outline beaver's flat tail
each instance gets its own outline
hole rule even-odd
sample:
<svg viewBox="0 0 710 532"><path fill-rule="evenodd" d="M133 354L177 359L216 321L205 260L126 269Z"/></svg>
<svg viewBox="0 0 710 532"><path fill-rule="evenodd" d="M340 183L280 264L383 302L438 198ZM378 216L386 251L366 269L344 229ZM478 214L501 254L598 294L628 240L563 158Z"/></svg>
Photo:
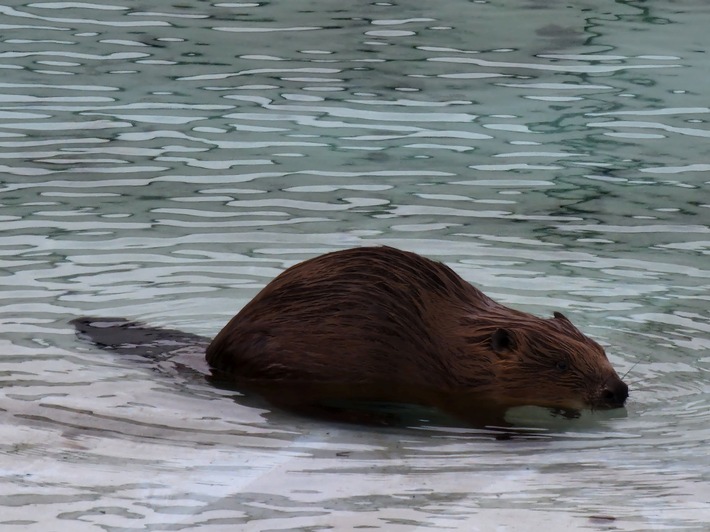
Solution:
<svg viewBox="0 0 710 532"><path fill-rule="evenodd" d="M103 350L110 351L115 353L138 356L152 360L165 360L178 355L194 354L204 358L204 352L209 342L209 338L173 329L152 327L142 323L121 318L87 317L80 317L70 322L75 328L80 339L91 342Z"/></svg>

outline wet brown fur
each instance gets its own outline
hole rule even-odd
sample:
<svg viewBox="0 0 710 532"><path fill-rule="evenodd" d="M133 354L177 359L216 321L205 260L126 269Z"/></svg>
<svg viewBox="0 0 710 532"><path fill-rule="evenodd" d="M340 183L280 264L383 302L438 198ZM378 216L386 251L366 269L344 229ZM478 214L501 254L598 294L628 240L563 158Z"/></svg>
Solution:
<svg viewBox="0 0 710 532"><path fill-rule="evenodd" d="M305 390L327 390L330 395L358 396L369 399L435 403L468 396L506 406L531 405L568 409L621 407L629 392L610 364L601 346L581 333L568 319L558 312L549 320L511 309L492 300L445 265L412 253L388 247L364 247L330 253L296 264L274 279L224 327L207 349L207 362L236 383L266 383L273 391L294 386Z"/></svg>

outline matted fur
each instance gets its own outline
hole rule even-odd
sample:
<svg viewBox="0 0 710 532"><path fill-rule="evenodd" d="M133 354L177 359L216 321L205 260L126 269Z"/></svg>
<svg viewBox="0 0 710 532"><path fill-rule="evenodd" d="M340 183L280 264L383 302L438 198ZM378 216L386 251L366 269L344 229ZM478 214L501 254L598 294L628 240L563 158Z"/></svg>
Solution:
<svg viewBox="0 0 710 532"><path fill-rule="evenodd" d="M581 333L562 313L547 320L506 307L490 299L447 266L418 255L388 247L363 247L326 254L293 266L274 279L223 328L207 349L207 363L237 382L327 385L351 393L358 388L371 399L397 399L427 402L426 395L471 395L507 406L528 405L578 409L622 406L629 392L612 367L600 345Z"/></svg>

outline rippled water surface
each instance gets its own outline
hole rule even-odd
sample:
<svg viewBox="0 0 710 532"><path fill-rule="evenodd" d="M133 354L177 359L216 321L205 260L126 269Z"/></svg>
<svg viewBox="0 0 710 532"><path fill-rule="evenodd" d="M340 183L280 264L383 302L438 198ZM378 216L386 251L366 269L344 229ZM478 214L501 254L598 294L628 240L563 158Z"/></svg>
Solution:
<svg viewBox="0 0 710 532"><path fill-rule="evenodd" d="M710 519L710 260L710 150L707 37L710 9L704 0L642 1L442 0L438 2L350 2L291 0L264 2L5 2L0 7L0 377L0 527L4 531L261 530L706 530ZM198 378L107 352L77 339L69 321L80 315L121 316L211 337L254 293L284 268L322 252L367 244L392 244L443 261L499 301L542 316L560 310L607 347L611 361L632 387L626 412L587 414L573 421L525 410L509 414L518 425L535 427L507 440L494 432L417 422L413 428L372 428L307 419L235 398Z"/></svg>

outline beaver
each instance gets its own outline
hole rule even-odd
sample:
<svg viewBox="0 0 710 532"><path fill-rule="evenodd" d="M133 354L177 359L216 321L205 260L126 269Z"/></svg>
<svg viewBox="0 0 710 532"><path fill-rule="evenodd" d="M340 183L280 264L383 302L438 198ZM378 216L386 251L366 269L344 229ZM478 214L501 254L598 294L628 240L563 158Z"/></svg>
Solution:
<svg viewBox="0 0 710 532"><path fill-rule="evenodd" d="M239 385L255 385L271 391L272 397L288 393L305 396L411 402L445 407L456 403L458 410L484 403L505 407L532 405L567 411L622 408L628 396L628 387L616 373L601 346L578 330L561 312L546 320L499 304L443 264L413 253L385 246L356 248L328 253L294 265L275 278L230 320L206 348L206 361L221 378Z"/></svg>

